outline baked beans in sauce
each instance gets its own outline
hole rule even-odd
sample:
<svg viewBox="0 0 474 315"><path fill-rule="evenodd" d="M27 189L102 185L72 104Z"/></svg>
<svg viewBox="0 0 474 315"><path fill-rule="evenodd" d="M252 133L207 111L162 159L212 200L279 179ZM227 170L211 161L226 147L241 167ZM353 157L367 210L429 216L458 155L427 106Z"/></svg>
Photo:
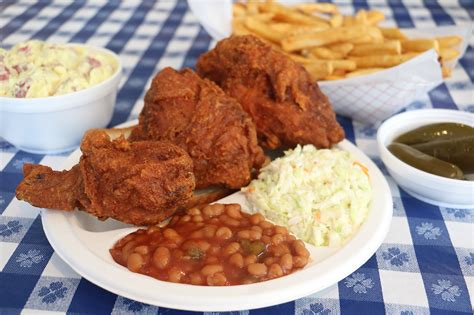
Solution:
<svg viewBox="0 0 474 315"><path fill-rule="evenodd" d="M259 213L251 215L242 212L239 204L213 204L199 208L195 207L190 209L184 214L174 216L168 225L162 228L154 226L136 231L119 240L110 251L114 260L131 271L147 275L160 280L186 284L216 286L250 284L284 276L304 267L308 262L310 254L301 240L297 240L285 227L275 225L269 222Z"/></svg>

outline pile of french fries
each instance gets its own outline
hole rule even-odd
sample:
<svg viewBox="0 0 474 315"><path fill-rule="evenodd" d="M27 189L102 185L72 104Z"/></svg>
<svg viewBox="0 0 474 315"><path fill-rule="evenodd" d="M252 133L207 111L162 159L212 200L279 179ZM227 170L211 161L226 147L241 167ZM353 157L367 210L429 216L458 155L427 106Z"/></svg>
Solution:
<svg viewBox="0 0 474 315"><path fill-rule="evenodd" d="M337 6L330 3L314 3L285 6L270 0L247 0L249 1L235 3L233 7L233 33L237 35L252 34L269 43L274 47L305 67L311 75L314 80L336 80L369 74L398 65L430 49L435 49L439 56L439 60L444 78L451 75L451 70L446 66L446 62L458 57L460 53L456 48L460 46L462 39L458 36L437 37L432 39L408 39L399 28L381 28L377 25L386 18L382 12L375 10L360 10L353 16L345 16L340 14Z"/></svg>

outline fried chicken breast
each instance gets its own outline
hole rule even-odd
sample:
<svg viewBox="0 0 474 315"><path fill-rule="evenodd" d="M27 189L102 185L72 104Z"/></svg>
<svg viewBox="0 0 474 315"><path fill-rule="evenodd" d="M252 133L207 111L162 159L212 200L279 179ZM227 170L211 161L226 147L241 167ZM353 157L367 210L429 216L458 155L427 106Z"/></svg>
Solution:
<svg viewBox="0 0 474 315"><path fill-rule="evenodd" d="M255 126L250 117L242 108L236 100L228 96L216 85L211 81L201 78L189 68L179 71L169 68L165 68L155 76L145 98L145 105L139 117L139 124L132 132L130 137L131 141L146 140L170 141L187 151L193 161L196 181L196 188L201 189L216 185L236 189L247 185L251 179L252 168L258 169L264 162L263 150L258 146Z"/></svg>
<svg viewBox="0 0 474 315"><path fill-rule="evenodd" d="M311 80L310 76L304 68L280 52L273 50L271 46L250 35L244 36L234 36L220 41L214 49L205 54L201 55L197 63L197 72L202 76L215 82L230 96L238 100L245 111L249 113L256 125L259 142L262 146L272 149L280 147L293 147L297 144L312 144L319 148L325 148L344 139L344 131L335 119L335 114L327 98L320 90L317 84Z"/></svg>
<svg viewBox="0 0 474 315"><path fill-rule="evenodd" d="M57 172L48 167L40 165L24 165L24 180L17 186L16 195L18 199L27 201L34 206L64 210L72 210L77 207L86 211L101 219L112 218L135 225L149 225L158 223L170 216L177 210L187 207L192 199L195 183L192 171L193 166L192 161L186 152L177 146L170 143L154 141L139 141L130 143L121 137L112 141L104 131L91 130L86 133L81 144L82 156L78 165L67 171Z"/></svg>

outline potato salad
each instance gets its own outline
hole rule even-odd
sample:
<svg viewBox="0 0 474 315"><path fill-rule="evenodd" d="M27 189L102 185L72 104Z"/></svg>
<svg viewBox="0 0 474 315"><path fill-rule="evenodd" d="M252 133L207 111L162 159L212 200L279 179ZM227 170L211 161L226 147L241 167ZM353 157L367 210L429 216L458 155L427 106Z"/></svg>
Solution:
<svg viewBox="0 0 474 315"><path fill-rule="evenodd" d="M34 98L60 95L82 90L100 83L113 75L117 69L117 63L112 55L83 47L66 44L52 44L41 41L33 40L14 45L10 50L0 49L0 96L20 98Z"/></svg>

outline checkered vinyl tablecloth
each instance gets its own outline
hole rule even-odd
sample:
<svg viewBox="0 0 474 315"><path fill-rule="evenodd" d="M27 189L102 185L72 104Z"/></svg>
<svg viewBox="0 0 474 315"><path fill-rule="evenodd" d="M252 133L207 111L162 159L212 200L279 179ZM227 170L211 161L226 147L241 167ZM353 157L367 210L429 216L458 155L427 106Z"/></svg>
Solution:
<svg viewBox="0 0 474 315"><path fill-rule="evenodd" d="M376 152L375 129L340 118L348 138L373 159L386 175L393 194L394 212L392 226L382 246L362 267L323 294L306 297L296 301L258 310L233 312L237 314L302 314L306 315L327 314L445 314L472 313L474 290L474 209L466 210L435 207L413 198L400 189L388 175ZM137 117L142 107L144 93L152 75L165 66L177 68L192 67L200 54L208 50L211 40L188 9L185 1L164 0L160 1L10 1L0 0L0 45L6 47L33 38L55 42L81 42L109 48L119 54L123 62L125 75L122 81L111 126ZM67 155L44 156L21 152L0 138L0 314L32 314L56 312L63 313L112 314L177 314L181 311L147 305L112 294L82 278L72 270L54 253L43 232L38 209L28 207L14 198L15 188L22 178L21 170L23 163L39 163L59 168ZM385 13L389 22L400 27L430 27L438 25L470 23L474 15L474 0L449 1L421 0L404 1L396 0L351 1L337 1L344 13L352 13L354 9L377 8ZM411 104L407 110L423 108L451 108L474 112L474 103L472 83L474 78L474 51L472 39L467 52L453 72L453 77L421 99Z"/></svg>

